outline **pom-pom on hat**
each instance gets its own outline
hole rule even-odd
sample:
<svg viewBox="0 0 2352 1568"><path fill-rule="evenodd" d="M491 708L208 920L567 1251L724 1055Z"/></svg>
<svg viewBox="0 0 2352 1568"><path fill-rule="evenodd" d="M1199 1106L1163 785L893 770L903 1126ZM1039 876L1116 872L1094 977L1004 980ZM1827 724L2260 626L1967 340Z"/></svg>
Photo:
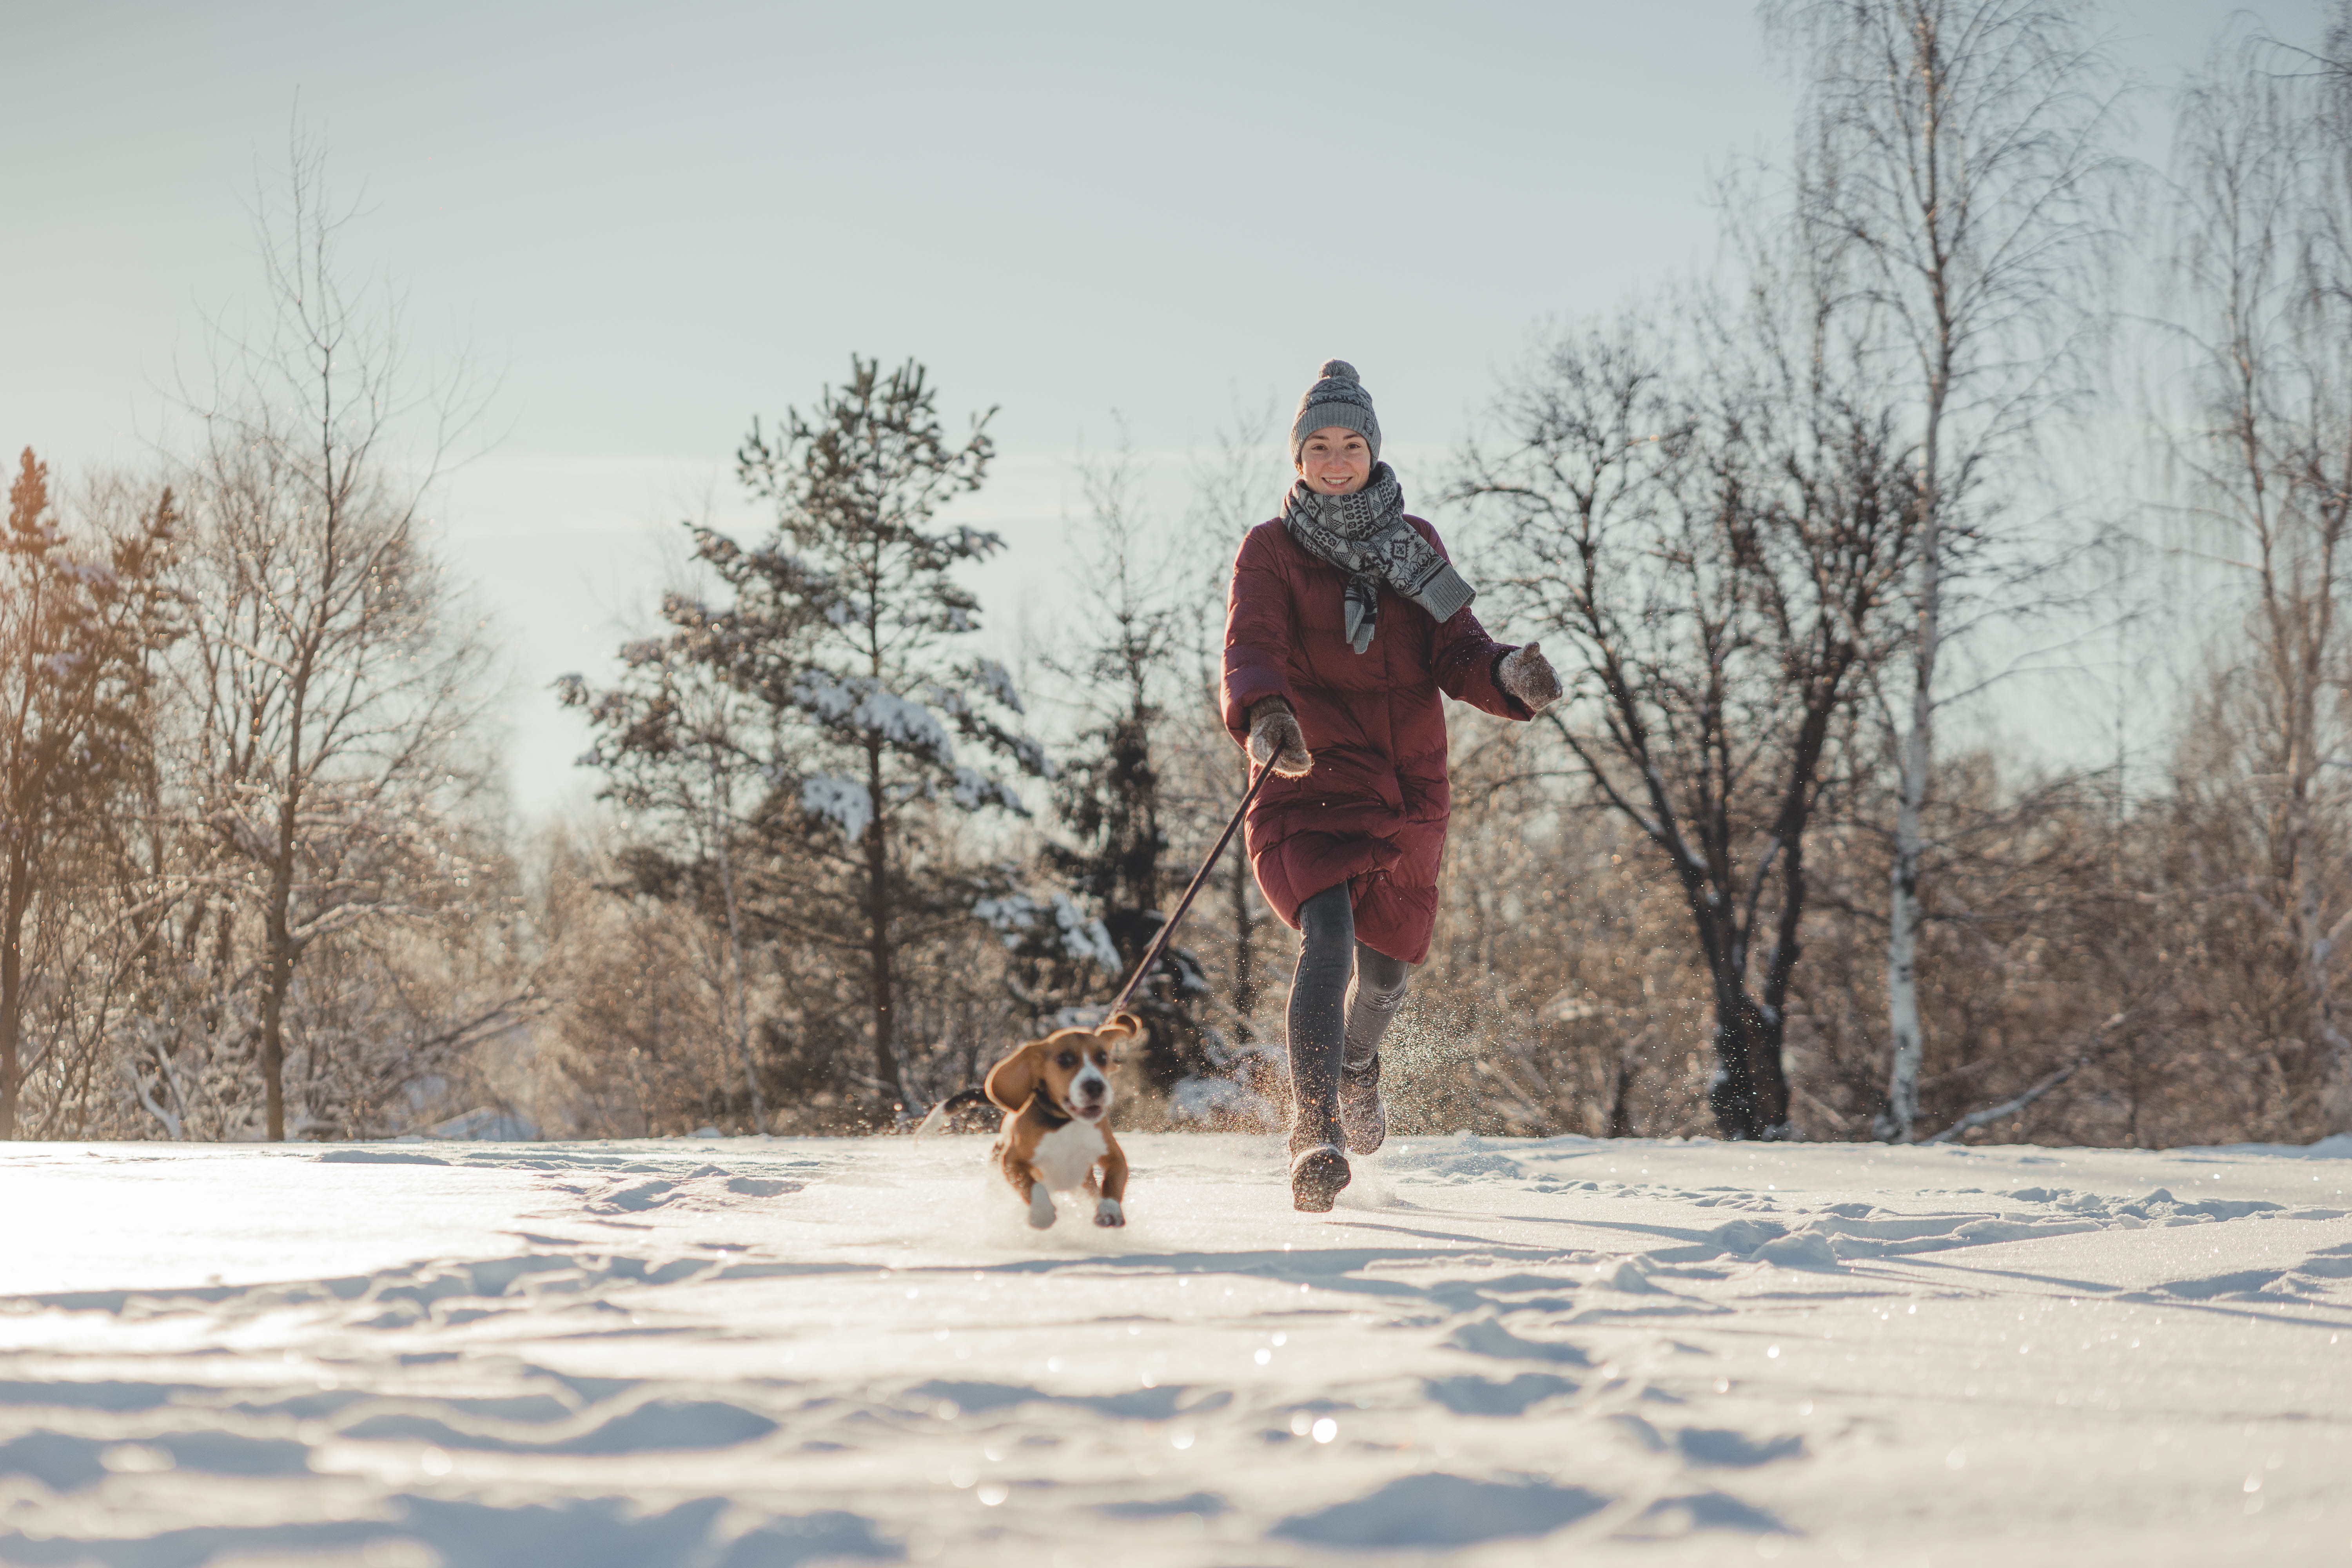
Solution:
<svg viewBox="0 0 2352 1568"><path fill-rule="evenodd" d="M1356 369L1344 360L1333 359L1323 363L1318 378L1302 396L1290 435L1290 454L1295 467L1298 461L1305 439L1317 430L1333 426L1348 428L1363 435L1374 460L1378 460L1381 443L1380 427L1369 392L1362 386Z"/></svg>

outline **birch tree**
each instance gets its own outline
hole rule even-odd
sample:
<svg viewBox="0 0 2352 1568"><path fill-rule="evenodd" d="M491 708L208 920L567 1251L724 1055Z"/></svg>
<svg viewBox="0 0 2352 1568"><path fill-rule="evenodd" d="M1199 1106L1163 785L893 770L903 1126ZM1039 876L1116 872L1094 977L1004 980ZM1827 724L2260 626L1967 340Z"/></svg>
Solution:
<svg viewBox="0 0 2352 1568"><path fill-rule="evenodd" d="M2260 42L2224 51L2184 95L2177 155L2179 341L2188 350L2188 403L2174 449L2193 512L2195 546L2223 582L2242 591L2247 658L2224 670L2210 705L2210 736L2226 736L2238 758L2222 774L2217 803L2250 810L2259 864L2213 890L2231 901L2249 900L2277 937L2288 999L2263 1039L2243 1044L2273 1058L2290 1100L2284 1127L2300 1134L2352 1128L2352 1047L2337 987L2339 945L2352 922L2352 796L2344 781L2352 660L2340 595L2352 560L2352 79ZM2352 8L2338 8L2329 55L2352 54Z"/></svg>
<svg viewBox="0 0 2352 1568"><path fill-rule="evenodd" d="M1763 10L1773 31L1798 53L1810 82L1799 133L1808 233L1844 256L1855 333L1878 346L1885 406L1901 412L1900 436L1916 448L1921 542L1909 590L1914 617L1906 679L1895 700L1898 781L1885 959L1890 1065L1883 1137L1912 1138L1925 1037L1916 971L1931 858L1924 824L1955 635L1971 617L1969 570L1985 560L1986 527L2000 500L2016 496L2016 465L2031 453L2037 424L2081 392L2075 353L2093 320L2089 289L2109 229L2103 214L2107 184L2119 166L2108 145L2111 68L2083 0L1769 0Z"/></svg>

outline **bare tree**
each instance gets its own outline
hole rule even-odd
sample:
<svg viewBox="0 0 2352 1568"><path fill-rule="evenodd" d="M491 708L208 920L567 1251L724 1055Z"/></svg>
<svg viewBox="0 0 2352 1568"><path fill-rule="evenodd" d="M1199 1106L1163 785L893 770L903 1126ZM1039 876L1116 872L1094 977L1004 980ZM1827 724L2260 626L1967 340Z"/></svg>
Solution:
<svg viewBox="0 0 2352 1568"><path fill-rule="evenodd" d="M2176 157L2180 238L2176 260L2191 405L2176 426L2175 458L2189 483L2200 552L2244 590L2246 657L2225 666L2208 710L2205 750L2236 752L2208 771L2212 809L2250 801L2260 863L2251 876L2227 875L2212 890L2222 899L2250 900L2281 944L2290 1002L2254 1049L2273 1055L2295 1106L2288 1123L2304 1131L2352 1128L2352 1047L2336 988L2339 945L2352 920L2352 790L2347 786L2348 649L2339 595L2352 559L2352 79L2256 40L2223 50L2184 96ZM2329 54L2352 53L2352 8L2338 9Z"/></svg>
<svg viewBox="0 0 2352 1568"><path fill-rule="evenodd" d="M70 538L53 504L47 468L26 448L10 489L5 533L0 535L0 1139L16 1136L22 1076L21 1040L27 994L26 929L37 900L63 888L74 843L101 837L109 805L132 797L150 756L148 695L152 659L169 640L172 616L166 585L178 517L168 488L110 537Z"/></svg>
<svg viewBox="0 0 2352 1568"><path fill-rule="evenodd" d="M422 506L453 443L477 408L446 383L411 392L398 302L349 284L336 250L351 212L330 207L322 146L298 131L280 189L265 193L256 216L268 310L257 331L227 334L216 389L198 406L204 438L188 479L190 633L178 701L191 729L182 766L187 807L214 840L221 982L236 984L232 906L258 914L257 1039L269 1139L287 1136L287 1005L306 957L326 938L431 910L430 890L469 881L468 851L446 829L484 787L488 769L474 731L485 700L486 648L456 617L440 567L422 536Z"/></svg>
<svg viewBox="0 0 2352 1568"><path fill-rule="evenodd" d="M1858 679L1894 646L1890 610L1918 538L1913 490L1901 470L1907 457L1884 416L1843 403L1823 375L1818 337L1775 353L1760 310L1707 332L1703 360L1720 368L1738 365L1740 341L1764 340L1750 374L1719 368L1703 380L1681 369L1675 352L1632 326L1566 336L1503 395L1504 446L1470 450L1460 492L1500 511L1514 572L1507 586L1541 623L1571 639L1597 691L1549 715L1594 795L1660 850L1682 892L1713 991L1717 1064L1708 1096L1719 1128L1735 1139L1790 1135L1781 1045L1807 898L1805 844Z"/></svg>
<svg viewBox="0 0 2352 1568"><path fill-rule="evenodd" d="M1811 88L1800 131L1805 227L1844 258L1855 336L1881 350L1885 406L1902 411L1901 435L1916 447L1922 537L1913 583L1907 710L1897 719L1899 782L1887 936L1887 1007L1892 1056L1883 1135L1912 1137L1925 1038L1916 970L1928 847L1924 824L1958 593L1995 502L2016 483L2001 467L2029 451L2037 422L2080 392L2074 352L2090 320L2087 286L2110 228L2102 218L2106 179L2119 167L2107 144L2111 68L2083 0L1766 0L1767 23L1801 54Z"/></svg>
<svg viewBox="0 0 2352 1568"><path fill-rule="evenodd" d="M552 828L541 840L543 868L535 916L560 978L550 1100L561 1100L559 1117L583 1136L635 1137L687 1132L730 1121L742 1101L727 1091L740 1065L729 1062L730 999L727 982L739 973L734 953L716 954L721 937L702 900L649 893L643 842L616 848L603 832ZM698 797L676 826L692 832L703 816Z"/></svg>
<svg viewBox="0 0 2352 1568"><path fill-rule="evenodd" d="M663 611L675 628L667 637L635 640L620 649L626 673L619 686L595 692L576 674L557 682L562 702L585 709L597 738L580 763L603 770L608 782L598 796L619 805L646 837L620 858L625 877L614 889L640 896L666 889L714 895L726 939L728 1002L720 1007L743 1074L754 1131L768 1131L767 1110L751 1041L751 1012L746 994L747 936L739 865L747 828L741 812L767 795L769 780L789 771L771 712L733 686L715 668L709 616L691 594L667 594ZM683 848L688 864L671 862L665 847Z"/></svg>
<svg viewBox="0 0 2352 1568"><path fill-rule="evenodd" d="M1194 692L1190 700L1199 753L1194 769L1221 786L1203 819L1221 826L1226 811L1223 789L1246 789L1250 765L1223 731L1219 705L1224 615L1235 554L1248 529L1276 514L1283 488L1281 460L1268 441L1282 430L1278 405L1270 399L1260 406L1235 406L1194 461L1185 535L1196 555L1178 578L1189 591L1182 595L1178 635L1190 658ZM1229 934L1227 995L1238 1022L1252 1032L1260 990L1257 952L1260 930L1267 924L1243 837L1234 838L1224 876Z"/></svg>

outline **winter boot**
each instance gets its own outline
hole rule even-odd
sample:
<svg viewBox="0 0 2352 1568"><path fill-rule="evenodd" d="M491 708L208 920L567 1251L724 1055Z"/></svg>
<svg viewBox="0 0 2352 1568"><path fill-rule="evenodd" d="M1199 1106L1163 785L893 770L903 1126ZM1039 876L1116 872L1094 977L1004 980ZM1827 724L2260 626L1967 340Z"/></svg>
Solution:
<svg viewBox="0 0 2352 1568"><path fill-rule="evenodd" d="M1380 1089L1381 1058L1376 1051L1360 1064L1350 1063L1343 1066L1338 1091L1339 1111L1349 1152L1368 1156L1381 1148L1388 1127Z"/></svg>
<svg viewBox="0 0 2352 1568"><path fill-rule="evenodd" d="M1337 1145L1322 1142L1301 1151L1293 1157L1291 1168L1295 1208L1300 1212L1319 1213L1330 1211L1339 1192L1349 1184L1351 1173L1345 1156Z"/></svg>

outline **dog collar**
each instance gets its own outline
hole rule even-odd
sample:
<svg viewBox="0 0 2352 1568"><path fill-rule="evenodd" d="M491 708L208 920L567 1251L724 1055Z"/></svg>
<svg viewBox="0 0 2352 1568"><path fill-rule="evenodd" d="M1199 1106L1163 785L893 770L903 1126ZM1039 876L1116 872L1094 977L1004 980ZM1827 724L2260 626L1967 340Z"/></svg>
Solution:
<svg viewBox="0 0 2352 1568"><path fill-rule="evenodd" d="M1033 1092L1029 1107L1037 1111L1047 1124L1049 1131L1056 1130L1074 1121L1076 1118L1063 1110L1054 1103L1042 1088Z"/></svg>

